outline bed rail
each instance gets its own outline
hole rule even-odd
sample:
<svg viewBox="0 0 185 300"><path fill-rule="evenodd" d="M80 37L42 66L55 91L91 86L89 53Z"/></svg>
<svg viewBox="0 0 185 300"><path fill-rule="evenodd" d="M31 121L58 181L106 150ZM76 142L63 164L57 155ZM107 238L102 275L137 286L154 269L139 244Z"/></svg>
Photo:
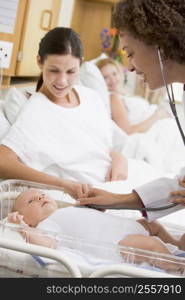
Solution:
<svg viewBox="0 0 185 300"><path fill-rule="evenodd" d="M127 277L141 278L145 277L146 278L179 278L182 276L176 276L171 274L160 272L155 271L151 270L147 270L142 268L135 267L130 265L122 264L114 264L112 265L103 267L98 269L91 273L89 277L92 278L100 278L112 275L123 275Z"/></svg>
<svg viewBox="0 0 185 300"><path fill-rule="evenodd" d="M0 248L3 248L17 251L27 253L27 254L36 255L52 259L59 262L60 263L66 267L66 268L70 273L72 277L77 278L81 278L82 276L80 271L77 265L71 261L57 250L44 247L36 245L29 244L20 242L21 241L14 241L2 238L0 238Z"/></svg>

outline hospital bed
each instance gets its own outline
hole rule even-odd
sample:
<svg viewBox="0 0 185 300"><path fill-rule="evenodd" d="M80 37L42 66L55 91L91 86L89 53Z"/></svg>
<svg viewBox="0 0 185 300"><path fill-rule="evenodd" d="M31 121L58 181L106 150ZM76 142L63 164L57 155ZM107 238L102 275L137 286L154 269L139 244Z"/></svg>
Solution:
<svg viewBox="0 0 185 300"><path fill-rule="evenodd" d="M54 233L43 231L42 233L48 235L52 235L62 247L57 250L31 244L25 241L20 233L20 225L8 223L6 217L11 210L15 199L20 193L29 188L35 188L41 190L53 197L58 203L59 207L64 207L71 204L68 196L63 191L56 187L20 180L6 180L0 183L0 273L0 277L16 277L23 278L36 277L49 278L56 277L62 278L71 277L161 277L185 277L185 259L181 257L156 253L127 247L122 247L106 243L98 243L87 238L86 240L80 239L76 239L71 236L61 236ZM176 234L180 234L185 231L184 228L172 226L171 230ZM167 268L163 269L159 268L159 263L169 265L170 269ZM135 258L142 258L142 263L137 263ZM120 254L120 250L124 255L124 261Z"/></svg>

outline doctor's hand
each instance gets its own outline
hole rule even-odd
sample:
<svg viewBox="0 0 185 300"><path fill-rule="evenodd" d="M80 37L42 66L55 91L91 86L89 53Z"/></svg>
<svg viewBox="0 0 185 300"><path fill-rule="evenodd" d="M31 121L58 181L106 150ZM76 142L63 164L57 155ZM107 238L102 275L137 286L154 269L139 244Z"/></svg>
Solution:
<svg viewBox="0 0 185 300"><path fill-rule="evenodd" d="M184 190L180 190L174 191L170 193L172 197L172 201L175 203L182 204L180 205L185 205L185 189ZM179 184L183 187L185 188L185 177L184 178L179 180ZM174 200L173 198L174 196Z"/></svg>
<svg viewBox="0 0 185 300"><path fill-rule="evenodd" d="M114 205L114 206L123 200L123 196L124 195L116 194L99 189L95 188L92 188L89 192L89 196L87 197L79 198L77 199L77 203L81 205L95 204L104 205Z"/></svg>
<svg viewBox="0 0 185 300"><path fill-rule="evenodd" d="M112 151L110 154L111 159L112 157L112 162L110 166L106 176L105 181L111 181L122 180L126 180L128 176L128 162L126 158L120 153L115 151Z"/></svg>

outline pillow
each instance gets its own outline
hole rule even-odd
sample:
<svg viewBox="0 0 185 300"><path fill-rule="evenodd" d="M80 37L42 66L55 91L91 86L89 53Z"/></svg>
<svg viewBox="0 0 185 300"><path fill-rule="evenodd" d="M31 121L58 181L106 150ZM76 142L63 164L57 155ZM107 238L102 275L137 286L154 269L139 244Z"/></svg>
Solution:
<svg viewBox="0 0 185 300"><path fill-rule="evenodd" d="M136 73L134 72L128 72L130 71L126 72L125 78L125 82L123 83L124 93L129 95L133 95L135 94L136 78ZM89 61L95 64L100 60L102 59L109 58L105 53L102 53L102 54L94 59L93 59Z"/></svg>
<svg viewBox="0 0 185 300"><path fill-rule="evenodd" d="M110 108L109 93L104 79L102 74L98 67L92 62L88 62L88 61L83 63L80 69L80 80L81 84L94 90L97 92L103 101L105 106L109 113L110 113Z"/></svg>
<svg viewBox="0 0 185 300"><path fill-rule="evenodd" d="M10 127L10 124L6 118L3 110L4 101L2 100L0 100L0 141L2 140L8 131Z"/></svg>
<svg viewBox="0 0 185 300"><path fill-rule="evenodd" d="M7 119L11 125L13 124L16 118L16 117L25 103L26 103L27 99L25 95L17 89L16 88L12 88L8 93L5 98L3 108L4 108L4 112Z"/></svg>
<svg viewBox="0 0 185 300"><path fill-rule="evenodd" d="M101 53L99 56L89 61L92 63L96 64L99 60L104 59L109 57L104 53Z"/></svg>

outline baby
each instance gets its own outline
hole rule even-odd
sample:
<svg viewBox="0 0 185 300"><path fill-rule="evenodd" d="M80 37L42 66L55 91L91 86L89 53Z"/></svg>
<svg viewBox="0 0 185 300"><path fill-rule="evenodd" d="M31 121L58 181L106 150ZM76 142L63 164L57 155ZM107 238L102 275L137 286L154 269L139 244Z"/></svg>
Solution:
<svg viewBox="0 0 185 300"><path fill-rule="evenodd" d="M108 214L91 208L72 206L62 208L58 208L57 202L40 191L32 188L30 188L23 192L16 198L12 212L8 216L8 221L24 225L26 229L24 233L25 236L29 241L31 243L49 247L56 248L56 239L38 233L30 228L33 227L43 230L51 231L63 235L83 239L93 240L100 243L104 242L112 244L137 248L152 251L168 254L172 254L165 243L169 243L175 245L180 249L185 250L185 234L179 240L170 235L159 223L155 222L150 223L143 219L135 220L124 218ZM124 253L121 253L123 257L124 259Z"/></svg>

